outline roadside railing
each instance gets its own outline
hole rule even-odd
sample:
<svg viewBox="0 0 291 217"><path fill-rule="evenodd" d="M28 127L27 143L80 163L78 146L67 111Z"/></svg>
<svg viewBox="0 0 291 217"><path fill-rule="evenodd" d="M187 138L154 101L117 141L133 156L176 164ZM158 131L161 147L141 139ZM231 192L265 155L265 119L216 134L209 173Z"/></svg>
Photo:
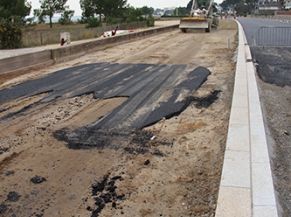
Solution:
<svg viewBox="0 0 291 217"><path fill-rule="evenodd" d="M255 35L254 40L254 46L259 46L278 47L291 47L291 27L260 27Z"/></svg>

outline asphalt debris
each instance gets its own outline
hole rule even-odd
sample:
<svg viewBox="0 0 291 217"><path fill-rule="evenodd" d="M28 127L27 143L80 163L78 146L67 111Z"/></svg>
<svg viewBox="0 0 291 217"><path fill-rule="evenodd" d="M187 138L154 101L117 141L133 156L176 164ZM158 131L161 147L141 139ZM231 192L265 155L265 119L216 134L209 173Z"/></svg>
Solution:
<svg viewBox="0 0 291 217"><path fill-rule="evenodd" d="M131 143L133 143L141 145L146 145L154 136L153 132L144 130L139 130L135 131L131 140Z"/></svg>
<svg viewBox="0 0 291 217"><path fill-rule="evenodd" d="M136 155L141 154L151 153L155 155L164 156L161 152L156 146L162 145L163 146L173 146L173 141L168 141L164 138L159 138L153 135L155 134L148 130L106 130L98 129L100 130L95 130L89 127L84 127L76 130L72 132L68 129L62 129L55 132L54 135L59 140L67 142L67 147L71 149L92 149L90 148L103 149L105 148L117 150L122 150L127 153ZM155 138L154 140L151 138Z"/></svg>
<svg viewBox="0 0 291 217"><path fill-rule="evenodd" d="M149 165L150 164L150 160L148 158L144 163L144 165Z"/></svg>
<svg viewBox="0 0 291 217"><path fill-rule="evenodd" d="M15 174L16 173L12 170L7 170L9 171L5 171L4 174L6 176L10 176Z"/></svg>
<svg viewBox="0 0 291 217"><path fill-rule="evenodd" d="M2 203L0 205L0 214L4 214L6 212L8 208L6 204Z"/></svg>
<svg viewBox="0 0 291 217"><path fill-rule="evenodd" d="M192 100L194 103L196 108L207 108L213 104L219 97L219 95L221 91L222 90L215 90L211 92L211 93L204 97L193 97Z"/></svg>
<svg viewBox="0 0 291 217"><path fill-rule="evenodd" d="M12 202L17 202L21 196L18 192L12 191L8 193L7 198L6 200Z"/></svg>
<svg viewBox="0 0 291 217"><path fill-rule="evenodd" d="M0 155L8 151L10 149L5 147L0 147Z"/></svg>
<svg viewBox="0 0 291 217"><path fill-rule="evenodd" d="M110 174L107 174L100 180L92 184L91 189L91 194L95 202L95 208L89 207L87 207L87 210L91 211L91 217L95 217L99 216L101 212L105 207L108 203L111 203L112 208L117 208L118 202L119 202L125 199L125 195L123 194L117 194L116 189L117 189L116 182L117 181L121 181L124 179L120 176L116 176L110 177Z"/></svg>
<svg viewBox="0 0 291 217"><path fill-rule="evenodd" d="M41 184L43 182L47 181L46 178L45 178L41 176L35 175L37 176L32 177L30 180L32 183L37 184Z"/></svg>

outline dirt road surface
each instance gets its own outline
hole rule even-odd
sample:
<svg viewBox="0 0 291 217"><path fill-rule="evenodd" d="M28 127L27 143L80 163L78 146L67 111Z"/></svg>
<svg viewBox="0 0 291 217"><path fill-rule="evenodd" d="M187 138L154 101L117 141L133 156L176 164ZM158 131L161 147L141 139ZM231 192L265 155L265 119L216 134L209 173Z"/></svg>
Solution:
<svg viewBox="0 0 291 217"><path fill-rule="evenodd" d="M126 152L120 149L109 148L97 149L69 149L64 142L58 141L53 135L55 131L64 128L75 129L90 124L103 117L128 99L124 97L105 99L94 99L91 94L56 101L50 105L39 104L28 110L9 119L0 121L0 216L39 216L81 216L202 216L214 216L226 139L235 71L236 25L234 21L224 21L219 29L209 34L197 31L184 34L178 30L115 46L106 46L103 51L92 53L78 59L4 81L0 88L7 87L31 79L37 78L60 69L87 63L104 62L166 64L186 64L190 70L202 65L213 72L194 96L202 99L215 90L220 90L217 100L212 104L203 106L191 105L179 116L163 120L147 128L151 133L150 149L160 151L141 154L137 152ZM42 97L38 95L25 99L12 101L0 106L0 118L7 114L21 109Z"/></svg>

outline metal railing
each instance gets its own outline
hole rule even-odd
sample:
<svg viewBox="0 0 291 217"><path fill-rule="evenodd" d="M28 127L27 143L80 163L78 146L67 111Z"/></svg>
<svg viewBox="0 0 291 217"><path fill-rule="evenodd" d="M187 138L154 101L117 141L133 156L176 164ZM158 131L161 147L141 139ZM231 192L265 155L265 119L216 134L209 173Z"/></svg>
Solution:
<svg viewBox="0 0 291 217"><path fill-rule="evenodd" d="M291 47L291 27L260 27L257 32L254 38L254 46L260 46L279 47Z"/></svg>

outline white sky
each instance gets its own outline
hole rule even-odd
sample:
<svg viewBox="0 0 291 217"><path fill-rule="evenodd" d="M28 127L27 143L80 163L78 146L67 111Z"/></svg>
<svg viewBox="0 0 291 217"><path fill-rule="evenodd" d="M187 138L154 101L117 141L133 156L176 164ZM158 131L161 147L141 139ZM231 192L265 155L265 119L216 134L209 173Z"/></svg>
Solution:
<svg viewBox="0 0 291 217"><path fill-rule="evenodd" d="M146 6L156 8L176 7L183 6L181 7L186 7L186 6L189 1L190 0L127 0L127 2L131 5L135 7L139 7ZM79 0L68 0L67 5L69 5L71 9L75 11L75 16L78 16L82 14L79 3ZM33 9L39 8L39 0L28 0L28 2L31 2L32 6L32 11L33 13ZM221 3L222 0L215 0L215 2Z"/></svg>

